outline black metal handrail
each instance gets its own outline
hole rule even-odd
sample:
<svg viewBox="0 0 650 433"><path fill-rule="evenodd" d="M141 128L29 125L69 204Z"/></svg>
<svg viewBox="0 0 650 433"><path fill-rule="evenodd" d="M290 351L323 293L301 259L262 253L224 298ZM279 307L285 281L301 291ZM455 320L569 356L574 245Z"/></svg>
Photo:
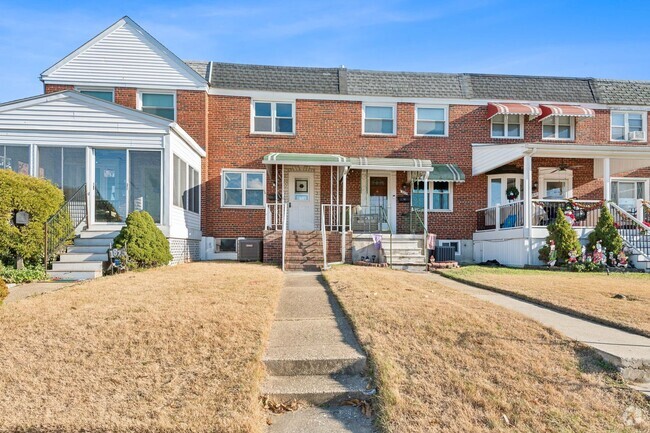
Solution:
<svg viewBox="0 0 650 433"><path fill-rule="evenodd" d="M45 239L44 250L44 263L46 268L51 260L64 249L66 245L74 236L76 230L83 221L88 222L87 189L84 183L59 209L55 214L50 217L44 225L44 235Z"/></svg>

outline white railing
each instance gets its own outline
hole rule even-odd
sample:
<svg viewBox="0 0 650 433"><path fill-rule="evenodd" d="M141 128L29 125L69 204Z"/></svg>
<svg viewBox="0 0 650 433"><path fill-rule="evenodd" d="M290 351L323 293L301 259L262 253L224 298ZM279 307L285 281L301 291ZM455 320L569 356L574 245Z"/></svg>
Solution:
<svg viewBox="0 0 650 433"><path fill-rule="evenodd" d="M351 230L351 225L352 205L321 204L321 231L323 250L323 268L327 269L329 266L327 258L327 252L328 248L327 243L327 232L339 232L343 233L347 231ZM345 245L342 245L342 262L346 261L344 253L345 249Z"/></svg>
<svg viewBox="0 0 650 433"><path fill-rule="evenodd" d="M284 273L285 269L286 245L287 223L287 217L288 207L287 203L281 203L282 223L282 270Z"/></svg>
<svg viewBox="0 0 650 433"><path fill-rule="evenodd" d="M632 215L624 209L614 203L608 203L611 214L618 232L622 238L625 244L639 254L643 255L647 261L650 259L650 238L649 234L650 228L644 221Z"/></svg>
<svg viewBox="0 0 650 433"><path fill-rule="evenodd" d="M286 203L266 203L266 215L265 219L266 221L265 226L267 230L282 230L284 222L286 218Z"/></svg>
<svg viewBox="0 0 650 433"><path fill-rule="evenodd" d="M485 208L477 210L477 231L501 230L524 227L524 210L525 202L521 200L501 205Z"/></svg>

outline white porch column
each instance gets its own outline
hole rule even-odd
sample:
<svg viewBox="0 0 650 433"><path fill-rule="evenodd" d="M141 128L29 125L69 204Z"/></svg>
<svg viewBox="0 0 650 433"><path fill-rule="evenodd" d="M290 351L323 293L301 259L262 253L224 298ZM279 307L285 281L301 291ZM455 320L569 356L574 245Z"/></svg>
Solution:
<svg viewBox="0 0 650 433"><path fill-rule="evenodd" d="M532 155L525 155L524 158L524 235L527 239L526 258L526 264L530 265L532 262L532 217Z"/></svg>
<svg viewBox="0 0 650 433"><path fill-rule="evenodd" d="M430 171L425 171L424 174L424 201L423 199L424 207L424 232L426 233L428 230L428 183ZM425 242L426 244L426 240L425 238Z"/></svg>
<svg viewBox="0 0 650 433"><path fill-rule="evenodd" d="M611 201L611 181L610 162L610 158L603 158L603 197L605 201Z"/></svg>
<svg viewBox="0 0 650 433"><path fill-rule="evenodd" d="M341 261L345 264L346 252L346 216L347 188L347 176L349 168L345 166L343 173L342 184L342 199L343 221L343 230L341 236L341 257L342 257Z"/></svg>

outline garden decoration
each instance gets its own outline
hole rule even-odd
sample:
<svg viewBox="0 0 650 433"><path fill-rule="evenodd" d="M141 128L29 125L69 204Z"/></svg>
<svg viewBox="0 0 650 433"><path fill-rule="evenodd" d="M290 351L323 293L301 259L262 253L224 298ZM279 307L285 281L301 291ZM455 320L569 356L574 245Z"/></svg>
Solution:
<svg viewBox="0 0 650 433"><path fill-rule="evenodd" d="M515 187L517 186L511 186L507 188L506 193L506 198L510 201L516 200L519 196L519 190Z"/></svg>
<svg viewBox="0 0 650 433"><path fill-rule="evenodd" d="M575 224L576 220L573 209L570 209L570 208L566 210L564 215L567 222L572 226Z"/></svg>
<svg viewBox="0 0 650 433"><path fill-rule="evenodd" d="M618 254L617 258L618 260L617 267L621 267L626 268L628 267L628 258L624 250L621 250Z"/></svg>
<svg viewBox="0 0 650 433"><path fill-rule="evenodd" d="M613 252L610 251L608 254L608 262L609 266L617 267L617 260Z"/></svg>
<svg viewBox="0 0 650 433"><path fill-rule="evenodd" d="M598 241L597 241L592 254L592 262L596 264L601 264L603 261L603 250L602 245L600 240Z"/></svg>
<svg viewBox="0 0 650 433"><path fill-rule="evenodd" d="M582 263L586 263L587 261L586 247L584 244L581 248L581 261Z"/></svg>
<svg viewBox="0 0 650 433"><path fill-rule="evenodd" d="M548 263L549 267L554 267L556 263L557 259L557 253L555 243L552 239L549 244L549 248Z"/></svg>
<svg viewBox="0 0 650 433"><path fill-rule="evenodd" d="M569 253L568 264L571 265L577 263L577 253L575 250L571 250Z"/></svg>

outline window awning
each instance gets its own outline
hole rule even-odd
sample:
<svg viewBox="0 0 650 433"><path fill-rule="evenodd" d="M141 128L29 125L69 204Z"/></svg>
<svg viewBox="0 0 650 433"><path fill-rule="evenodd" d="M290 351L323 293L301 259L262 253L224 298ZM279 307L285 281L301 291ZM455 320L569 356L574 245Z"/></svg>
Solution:
<svg viewBox="0 0 650 433"><path fill-rule="evenodd" d="M351 169L389 170L392 171L431 171L432 167L432 162L429 160L414 159L406 158L382 158L364 157L354 158L349 158L349 159Z"/></svg>
<svg viewBox="0 0 650 433"><path fill-rule="evenodd" d="M458 165L454 164L432 164L432 170L429 175L429 180L438 181L461 182L465 182L465 175Z"/></svg>
<svg viewBox="0 0 650 433"><path fill-rule="evenodd" d="M555 116L577 117L586 118L594 117L595 113L594 110L587 108L579 106L571 105L550 105L546 104L544 105L540 105L541 111L542 113L539 119L540 121L548 117Z"/></svg>
<svg viewBox="0 0 650 433"><path fill-rule="evenodd" d="M264 156L263 161L264 164L277 165L294 165L317 166L349 166L348 158L335 154L320 154L298 153L270 153Z"/></svg>
<svg viewBox="0 0 650 433"><path fill-rule="evenodd" d="M537 117L543 113L538 106L520 103L494 103L490 102L488 105L487 118L488 120L497 115L528 115L532 119Z"/></svg>

